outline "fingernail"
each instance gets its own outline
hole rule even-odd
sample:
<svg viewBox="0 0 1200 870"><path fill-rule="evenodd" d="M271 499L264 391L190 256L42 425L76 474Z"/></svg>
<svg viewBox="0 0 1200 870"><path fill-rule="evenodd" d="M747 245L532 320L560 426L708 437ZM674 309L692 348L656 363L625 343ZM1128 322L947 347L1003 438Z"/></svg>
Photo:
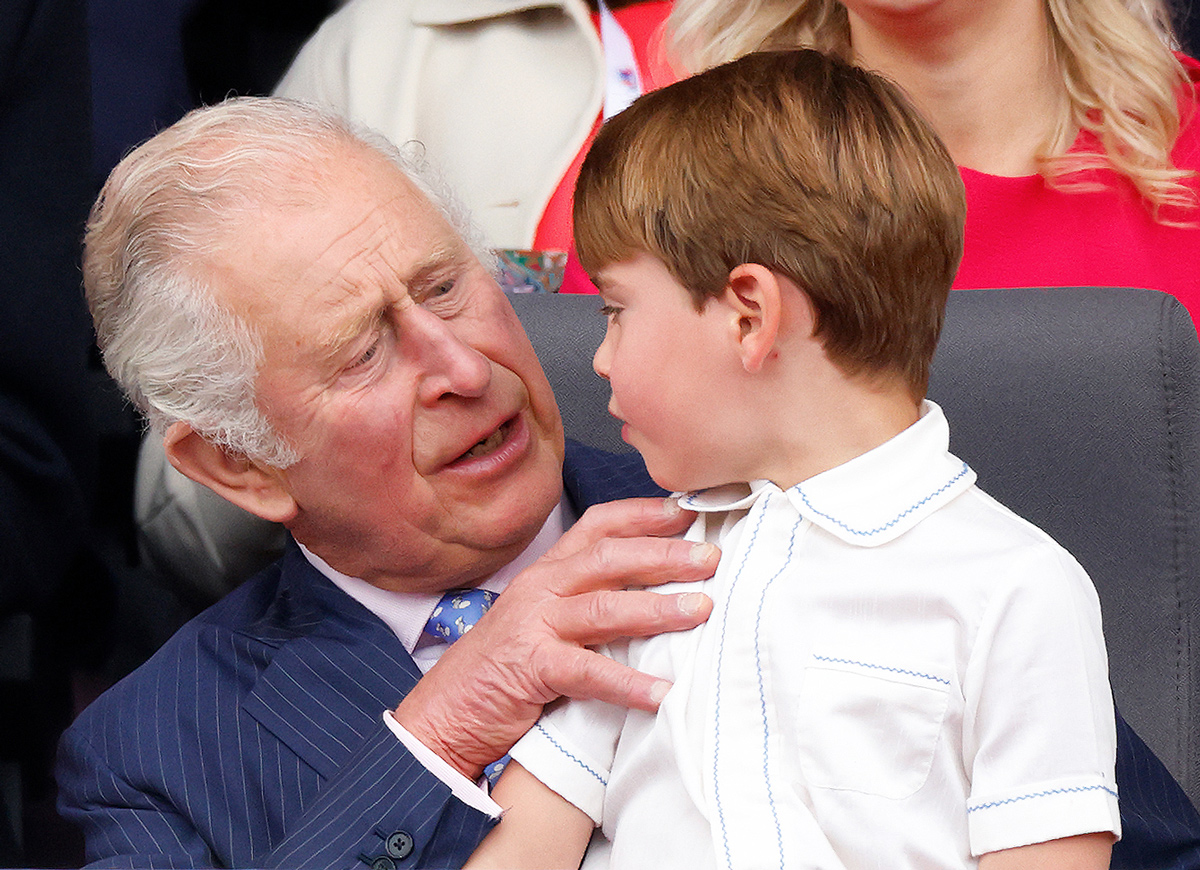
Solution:
<svg viewBox="0 0 1200 870"><path fill-rule="evenodd" d="M681 612L688 615L693 615L701 610L706 602L706 596L701 593L687 593L679 597L678 602L678 606Z"/></svg>
<svg viewBox="0 0 1200 870"><path fill-rule="evenodd" d="M693 545L690 552L690 558L693 564L706 564L717 554L718 550L714 545L707 543L698 543Z"/></svg>
<svg viewBox="0 0 1200 870"><path fill-rule="evenodd" d="M665 516L670 517L676 516L682 512L682 509L679 504L677 499L669 497L663 501L663 512Z"/></svg>
<svg viewBox="0 0 1200 870"><path fill-rule="evenodd" d="M650 699L655 705L660 704L671 687L671 683L664 681L659 681L654 684L650 691Z"/></svg>

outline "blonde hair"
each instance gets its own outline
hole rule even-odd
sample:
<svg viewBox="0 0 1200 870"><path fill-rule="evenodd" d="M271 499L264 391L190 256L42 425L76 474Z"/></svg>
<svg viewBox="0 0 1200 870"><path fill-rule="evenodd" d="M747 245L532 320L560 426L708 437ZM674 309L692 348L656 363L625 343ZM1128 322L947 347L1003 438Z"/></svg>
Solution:
<svg viewBox="0 0 1200 870"><path fill-rule="evenodd" d="M1173 167L1170 155L1181 126L1178 91L1189 83L1185 71L1170 49L1174 41L1164 0L1045 0L1055 55L1068 96L1067 107L1050 141L1061 143L1057 150L1039 157L1043 175L1051 185L1070 190L1093 190L1101 185L1086 176L1086 170L1109 167L1132 182L1159 221L1172 224L1177 209L1195 209L1197 194L1183 182L1195 173ZM676 0L668 25L672 51L685 70L700 70L756 50L808 47L850 58L850 32L847 11L838 0ZM1096 134L1104 152L1067 153L1080 128Z"/></svg>
<svg viewBox="0 0 1200 870"><path fill-rule="evenodd" d="M581 168L575 194L575 240L582 265L592 273L642 252L655 256L690 293L698 309L724 290L732 268L754 262L790 278L807 293L817 312L816 332L830 358L848 372L900 375L916 399L924 396L948 294L961 256L965 207L962 179L941 141L895 86L879 76L817 51L757 52L645 95L602 127Z"/></svg>

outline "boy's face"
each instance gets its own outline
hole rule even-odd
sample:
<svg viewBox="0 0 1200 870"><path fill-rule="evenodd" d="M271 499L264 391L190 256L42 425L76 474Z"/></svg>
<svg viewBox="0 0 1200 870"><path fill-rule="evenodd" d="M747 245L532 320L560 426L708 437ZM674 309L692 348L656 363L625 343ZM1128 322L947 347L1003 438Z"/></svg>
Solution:
<svg viewBox="0 0 1200 870"><path fill-rule="evenodd" d="M642 253L629 260L603 268L596 277L608 322L605 338L594 357L594 371L610 382L612 393L608 411L623 422L622 438L644 456L650 476L664 488L677 491L699 489L734 481L738 472L725 465L736 452L739 433L730 427L730 415L719 413L730 406L729 365L740 368L732 338L737 328L725 307L711 302L698 312L691 296L658 259Z"/></svg>

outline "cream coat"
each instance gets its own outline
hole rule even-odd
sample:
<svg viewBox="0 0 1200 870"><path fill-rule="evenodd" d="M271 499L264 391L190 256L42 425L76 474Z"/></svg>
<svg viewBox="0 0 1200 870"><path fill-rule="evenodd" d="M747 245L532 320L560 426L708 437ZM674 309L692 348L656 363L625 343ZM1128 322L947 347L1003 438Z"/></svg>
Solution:
<svg viewBox="0 0 1200 870"><path fill-rule="evenodd" d="M419 140L471 211L490 245L505 248L530 248L546 203L586 139L600 111L603 98L603 53L583 0L350 0L307 42L278 87L277 94L320 102L382 132L398 144Z"/></svg>

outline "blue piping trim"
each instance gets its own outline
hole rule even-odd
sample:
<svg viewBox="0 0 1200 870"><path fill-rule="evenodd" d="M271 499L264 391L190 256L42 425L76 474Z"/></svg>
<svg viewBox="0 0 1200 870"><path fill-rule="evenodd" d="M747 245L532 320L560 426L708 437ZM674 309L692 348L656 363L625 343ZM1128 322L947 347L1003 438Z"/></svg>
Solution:
<svg viewBox="0 0 1200 870"><path fill-rule="evenodd" d="M721 733L720 728L720 711L722 687L720 662L724 657L725 642L728 626L728 613L734 590L741 578L749 556L753 549L773 493L769 493L762 501L762 508L757 517L749 542L725 600L717 658L717 667L715 693L715 709L713 765L714 799L716 806L722 845L725 853L725 866L732 866L732 861L723 804L721 798L720 780L717 767L720 756Z"/></svg>
<svg viewBox="0 0 1200 870"><path fill-rule="evenodd" d="M918 677L950 686L950 680L933 675L900 668L892 667L859 661L814 654L814 659L818 661L847 664L868 668Z"/></svg>
<svg viewBox="0 0 1200 870"><path fill-rule="evenodd" d="M780 820L773 794L770 772L769 755L769 732L763 675L761 636L761 627L767 593L772 585L791 566L799 530L805 521L804 516L798 516L792 530L785 559L777 572L764 585L761 593L755 621L754 638L755 660L763 735L763 772L768 801L776 831L780 870L785 870L784 853Z"/></svg>
<svg viewBox="0 0 1200 870"><path fill-rule="evenodd" d="M1029 799L1043 797L1058 794L1066 794L1100 790L1109 794L1115 798L1118 797L1116 790L1102 785L1053 789L988 803L968 808L968 814L980 810L989 809Z"/></svg>
<svg viewBox="0 0 1200 870"><path fill-rule="evenodd" d="M573 761L601 783L601 785L607 786L607 780L600 774L565 748L539 723L534 726L540 732L564 755Z"/></svg>
<svg viewBox="0 0 1200 870"><path fill-rule="evenodd" d="M881 526L868 530L855 529L834 517L819 510L812 504L801 488L797 486L795 490L805 504L813 513L834 524L851 534L862 537L869 537L888 530L900 522L903 518L917 510L930 501L953 486L969 472L969 466L964 462L960 471L942 486L919 501L901 512L888 522Z"/></svg>

